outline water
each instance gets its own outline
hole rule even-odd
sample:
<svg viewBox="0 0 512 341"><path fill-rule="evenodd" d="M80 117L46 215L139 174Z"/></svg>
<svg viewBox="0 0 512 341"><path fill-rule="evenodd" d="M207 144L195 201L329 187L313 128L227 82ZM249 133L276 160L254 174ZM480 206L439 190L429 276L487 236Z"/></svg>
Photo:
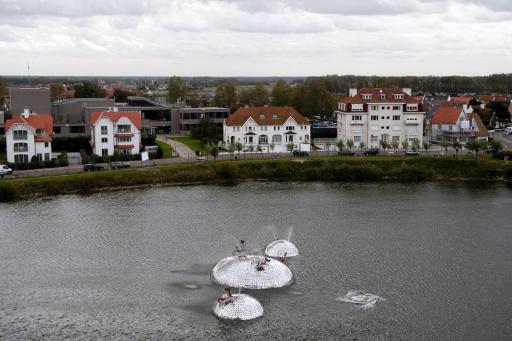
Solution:
<svg viewBox="0 0 512 341"><path fill-rule="evenodd" d="M245 183L234 187L175 187L102 193L89 196L63 196L49 199L0 205L0 339L187 339L247 339L336 340L340 339L381 340L512 340L512 191L503 184L441 183L417 184L301 184ZM287 238L289 233L301 256L287 260L296 277L291 287L269 291L244 291L262 303L266 315L252 322L227 322L216 319L211 310L224 289L211 283L210 272L216 262L230 255L239 239L248 239L248 249L261 251L275 238ZM337 300L351 291L360 291L384 298L368 309Z"/></svg>

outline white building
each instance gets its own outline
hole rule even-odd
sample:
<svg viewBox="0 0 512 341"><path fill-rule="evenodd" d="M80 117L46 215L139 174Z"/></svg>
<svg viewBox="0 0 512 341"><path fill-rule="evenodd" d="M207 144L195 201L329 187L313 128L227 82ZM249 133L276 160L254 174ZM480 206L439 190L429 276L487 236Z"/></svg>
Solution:
<svg viewBox="0 0 512 341"><path fill-rule="evenodd" d="M352 140L357 148L363 142L366 148L380 148L380 140L385 141L390 144L397 141L402 148L404 142L411 143L416 140L422 145L423 139L423 129L425 113L423 106L423 97L411 96L411 89L385 88L365 88L361 89L349 89L349 96L345 97L338 105L337 118L337 139L345 141Z"/></svg>
<svg viewBox="0 0 512 341"><path fill-rule="evenodd" d="M115 150L119 151L121 155L135 155L140 154L142 121L140 112L119 112L115 111L103 112L93 112L90 119L91 129L91 142L94 154L102 156L112 156Z"/></svg>
<svg viewBox="0 0 512 341"><path fill-rule="evenodd" d="M53 120L51 115L33 114L27 109L22 114L16 115L6 122L6 130L7 158L8 162L15 163L23 163L30 162L35 155L40 161L51 161L52 146L51 144L53 133Z"/></svg>
<svg viewBox="0 0 512 341"><path fill-rule="evenodd" d="M455 108L441 107L434 113L431 124L432 139L438 141L452 142L457 141L461 143L465 143L472 139L488 140L489 134L487 129L478 114L474 113L467 113L465 108Z"/></svg>
<svg viewBox="0 0 512 341"><path fill-rule="evenodd" d="M239 109L225 120L223 126L223 143L227 146L237 143L241 143L246 151L252 145L256 151L258 145L261 147L263 152L286 152L288 144L294 144L294 148L301 144L310 144L311 134L311 127L308 119L303 116L292 107L244 107Z"/></svg>

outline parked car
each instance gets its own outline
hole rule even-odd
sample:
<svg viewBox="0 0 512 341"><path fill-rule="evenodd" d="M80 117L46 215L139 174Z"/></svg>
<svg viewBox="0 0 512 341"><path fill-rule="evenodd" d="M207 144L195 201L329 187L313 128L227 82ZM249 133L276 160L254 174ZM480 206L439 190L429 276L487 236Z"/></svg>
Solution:
<svg viewBox="0 0 512 341"><path fill-rule="evenodd" d="M6 175L11 175L13 172L13 170L7 166L5 165L0 165L0 177L2 178Z"/></svg>
<svg viewBox="0 0 512 341"><path fill-rule="evenodd" d="M83 167L83 171L99 171L104 170L104 166L96 164L84 164Z"/></svg>
<svg viewBox="0 0 512 341"><path fill-rule="evenodd" d="M199 161L206 161L207 160L205 156L198 156L197 159Z"/></svg>
<svg viewBox="0 0 512 341"><path fill-rule="evenodd" d="M310 155L309 152L305 151L295 150L293 152L293 156L300 157L305 157Z"/></svg>
<svg viewBox="0 0 512 341"><path fill-rule="evenodd" d="M407 149L405 152L406 155L409 156L415 156L419 155L419 152L411 149Z"/></svg>
<svg viewBox="0 0 512 341"><path fill-rule="evenodd" d="M126 162L118 161L114 161L113 163L112 161L110 165L111 169L115 169L126 168L130 167L130 164Z"/></svg>
<svg viewBox="0 0 512 341"><path fill-rule="evenodd" d="M507 135L511 135L512 133L512 126L507 127L505 128L505 132Z"/></svg>
<svg viewBox="0 0 512 341"><path fill-rule="evenodd" d="M351 156L355 155L354 151L350 150L341 150L343 151L338 151L338 155L341 156Z"/></svg>
<svg viewBox="0 0 512 341"><path fill-rule="evenodd" d="M379 149L375 148L370 148L372 149L369 149L362 154L366 155L375 155L379 154Z"/></svg>

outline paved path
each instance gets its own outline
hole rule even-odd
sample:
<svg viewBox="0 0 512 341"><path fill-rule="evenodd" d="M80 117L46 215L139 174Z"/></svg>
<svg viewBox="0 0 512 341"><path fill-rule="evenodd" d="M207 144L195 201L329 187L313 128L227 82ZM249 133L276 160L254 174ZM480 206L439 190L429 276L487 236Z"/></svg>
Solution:
<svg viewBox="0 0 512 341"><path fill-rule="evenodd" d="M503 131L496 131L494 134L493 138L497 141L500 141L502 144L504 150L512 150L512 135L508 135Z"/></svg>
<svg viewBox="0 0 512 341"><path fill-rule="evenodd" d="M189 147L184 144L172 139L173 138L165 135L158 135L157 138L160 141L168 144L172 146L174 150L176 150L178 154L181 159L195 159L196 155L194 151L192 151Z"/></svg>

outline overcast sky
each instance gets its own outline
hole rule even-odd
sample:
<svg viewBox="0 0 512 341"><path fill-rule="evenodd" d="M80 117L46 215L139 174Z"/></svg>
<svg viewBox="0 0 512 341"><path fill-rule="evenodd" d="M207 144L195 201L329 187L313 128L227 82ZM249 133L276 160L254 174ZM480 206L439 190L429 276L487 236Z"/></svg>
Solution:
<svg viewBox="0 0 512 341"><path fill-rule="evenodd" d="M0 0L0 75L27 75L29 62L31 75L74 75L165 76L169 75L192 76L299 76L334 74L395 75L480 75L512 72L512 0L213 0Z"/></svg>

